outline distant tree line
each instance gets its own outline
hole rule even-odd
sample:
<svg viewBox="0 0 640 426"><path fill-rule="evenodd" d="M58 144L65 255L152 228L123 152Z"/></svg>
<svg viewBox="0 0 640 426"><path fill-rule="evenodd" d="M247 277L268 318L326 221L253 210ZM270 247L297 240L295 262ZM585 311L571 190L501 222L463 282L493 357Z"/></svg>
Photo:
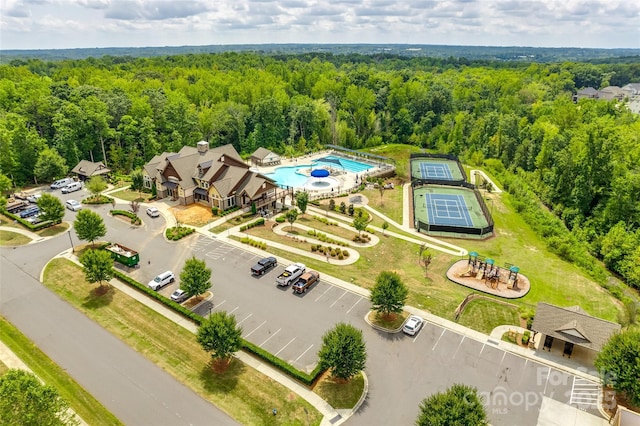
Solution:
<svg viewBox="0 0 640 426"><path fill-rule="evenodd" d="M582 100L575 105L570 98L577 89L640 82L640 61L600 63L512 63L496 61L470 61L463 58L411 58L381 54L376 56L316 54L274 56L232 52L142 58L109 56L65 61L16 60L0 67L0 171L17 186L58 177L83 159L104 161L116 172L130 174L162 151L175 151L204 139L214 146L231 144L245 157L261 146L284 155L304 153L332 143L356 150L391 143L411 144L419 148L458 155L465 163L489 166L504 178L515 195L539 198L562 222L542 226L549 236L557 226L566 226L579 246L601 258L609 268L640 288L640 120L616 102ZM557 244L559 255L574 248L566 239Z"/></svg>

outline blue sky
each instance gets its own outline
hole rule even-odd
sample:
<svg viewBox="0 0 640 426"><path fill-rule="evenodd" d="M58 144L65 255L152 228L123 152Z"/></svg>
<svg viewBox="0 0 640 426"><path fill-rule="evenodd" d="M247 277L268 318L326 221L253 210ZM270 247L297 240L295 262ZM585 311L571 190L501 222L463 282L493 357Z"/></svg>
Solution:
<svg viewBox="0 0 640 426"><path fill-rule="evenodd" d="M634 0L347 0L172 0L0 0L0 48L5 49L41 49L97 47L120 47L286 43L379 43L559 47L640 48L640 1Z"/></svg>

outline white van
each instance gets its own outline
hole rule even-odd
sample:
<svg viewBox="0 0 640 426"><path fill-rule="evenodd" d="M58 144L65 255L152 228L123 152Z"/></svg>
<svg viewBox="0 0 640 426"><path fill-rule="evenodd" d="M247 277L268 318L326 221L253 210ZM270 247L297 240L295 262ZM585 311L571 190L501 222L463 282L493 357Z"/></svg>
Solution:
<svg viewBox="0 0 640 426"><path fill-rule="evenodd" d="M172 271L167 271L160 274L147 284L148 286L155 291L159 290L166 285L175 281L175 276Z"/></svg>
<svg viewBox="0 0 640 426"><path fill-rule="evenodd" d="M82 189L82 183L80 182L73 182L64 187L63 187L61 192L64 194L74 192L79 190Z"/></svg>
<svg viewBox="0 0 640 426"><path fill-rule="evenodd" d="M75 181L71 178L63 178L52 183L50 187L53 191L53 189L58 189L63 188L72 183Z"/></svg>

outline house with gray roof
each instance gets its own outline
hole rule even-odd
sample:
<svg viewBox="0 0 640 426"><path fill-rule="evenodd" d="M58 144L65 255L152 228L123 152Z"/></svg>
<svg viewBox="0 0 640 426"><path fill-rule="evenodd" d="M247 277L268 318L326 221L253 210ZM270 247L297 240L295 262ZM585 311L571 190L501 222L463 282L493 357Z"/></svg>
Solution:
<svg viewBox="0 0 640 426"><path fill-rule="evenodd" d="M144 187L155 188L158 199L169 198L183 205L187 205L198 202L223 210L234 207L247 208L253 204L258 208L275 208L277 200L282 200L293 191L289 188L279 188L275 181L250 169L231 144L209 149L209 142L201 141L195 147L185 146L177 153L163 153L152 158L143 168Z"/></svg>
<svg viewBox="0 0 640 426"><path fill-rule="evenodd" d="M72 173L76 174L79 180L84 181L89 179L94 176L105 176L112 171L108 168L107 168L105 164L101 162L93 162L86 160L82 160L72 169Z"/></svg>
<svg viewBox="0 0 640 426"><path fill-rule="evenodd" d="M571 357L577 355L591 366L596 356L612 335L620 331L620 324L615 323L591 316L578 306L564 308L541 302L537 306L533 323L531 328L534 332L542 334L540 342L544 341L543 350L552 351L555 342L559 342L560 346L564 345L562 352L563 356Z"/></svg>
<svg viewBox="0 0 640 426"><path fill-rule="evenodd" d="M270 166L277 165L281 163L281 158L278 154L274 153L266 148L260 147L251 155L250 159L253 164L261 166Z"/></svg>

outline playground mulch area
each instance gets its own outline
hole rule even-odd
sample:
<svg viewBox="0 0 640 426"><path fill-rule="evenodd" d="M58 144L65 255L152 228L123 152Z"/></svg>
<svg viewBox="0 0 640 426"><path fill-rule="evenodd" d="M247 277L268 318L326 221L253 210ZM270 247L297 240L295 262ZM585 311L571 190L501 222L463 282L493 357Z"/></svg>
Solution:
<svg viewBox="0 0 640 426"><path fill-rule="evenodd" d="M504 274L507 272L503 270L503 274L498 282L491 282L483 278L479 280L474 276L465 277L461 276L468 270L469 265L468 260L464 259L458 261L448 269L446 274L448 279L458 284L489 294L504 298L511 299L521 298L529 292L530 288L530 282L528 278L522 274L518 274L517 288L507 289L507 278Z"/></svg>

